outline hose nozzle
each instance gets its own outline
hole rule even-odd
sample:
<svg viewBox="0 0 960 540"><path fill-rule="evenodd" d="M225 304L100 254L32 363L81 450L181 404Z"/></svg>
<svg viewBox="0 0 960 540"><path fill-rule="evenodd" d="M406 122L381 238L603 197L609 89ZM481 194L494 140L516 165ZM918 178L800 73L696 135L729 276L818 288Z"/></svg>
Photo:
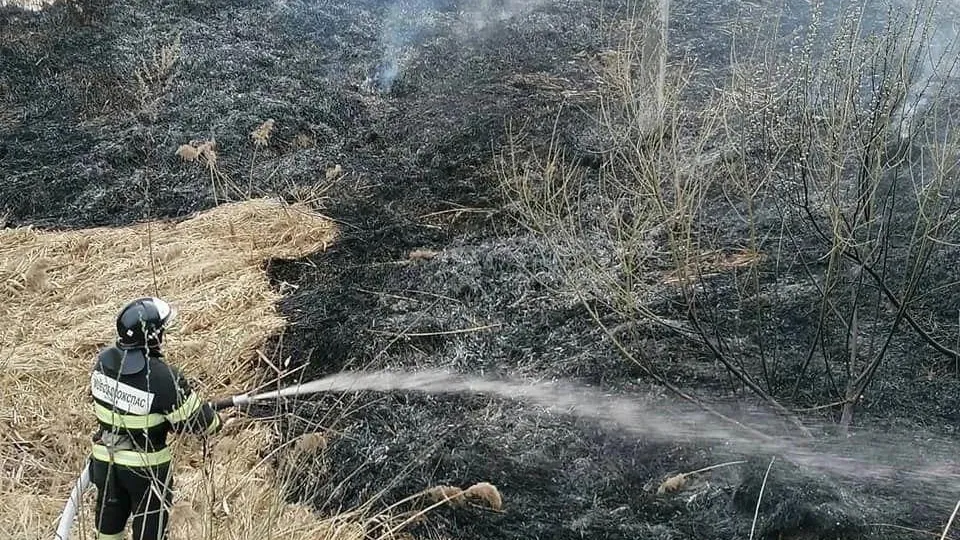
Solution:
<svg viewBox="0 0 960 540"><path fill-rule="evenodd" d="M249 404L251 400L248 394L242 394L240 395L234 396L216 401L211 403L211 406L216 412L231 407Z"/></svg>

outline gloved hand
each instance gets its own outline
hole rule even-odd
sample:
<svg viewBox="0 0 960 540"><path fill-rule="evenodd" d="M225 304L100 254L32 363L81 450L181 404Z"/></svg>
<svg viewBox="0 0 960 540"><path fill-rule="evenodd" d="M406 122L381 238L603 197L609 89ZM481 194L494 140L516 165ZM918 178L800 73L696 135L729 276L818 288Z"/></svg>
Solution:
<svg viewBox="0 0 960 540"><path fill-rule="evenodd" d="M226 409L234 407L233 397L229 397L220 400L214 401L210 403L211 407L216 411L220 411Z"/></svg>

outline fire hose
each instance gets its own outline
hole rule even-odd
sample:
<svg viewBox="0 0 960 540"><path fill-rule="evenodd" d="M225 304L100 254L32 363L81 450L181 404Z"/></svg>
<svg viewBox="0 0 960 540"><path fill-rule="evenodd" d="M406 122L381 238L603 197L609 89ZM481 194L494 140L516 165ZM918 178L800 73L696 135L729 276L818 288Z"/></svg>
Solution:
<svg viewBox="0 0 960 540"><path fill-rule="evenodd" d="M281 398L306 395L333 391L354 389L354 380L350 378L346 380L338 380L336 374L329 377L266 392L253 394L244 393L209 403L215 411ZM89 468L88 463L75 483L68 500L59 518L55 540L69 540L70 530L79 507L82 495L90 487ZM427 379L416 381L421 388L423 384L446 389L451 381L450 376L444 373L422 374ZM365 389L395 389L392 375L377 375L365 383Z"/></svg>
<svg viewBox="0 0 960 540"><path fill-rule="evenodd" d="M87 462L84 466L80 475L75 482L64 508L59 517L54 540L69 540L71 528L81 503L82 496L89 488L91 484L89 473L89 467ZM216 412L227 408L249 404L256 399L263 399L280 395L280 390L252 397L246 393L219 400L210 404Z"/></svg>

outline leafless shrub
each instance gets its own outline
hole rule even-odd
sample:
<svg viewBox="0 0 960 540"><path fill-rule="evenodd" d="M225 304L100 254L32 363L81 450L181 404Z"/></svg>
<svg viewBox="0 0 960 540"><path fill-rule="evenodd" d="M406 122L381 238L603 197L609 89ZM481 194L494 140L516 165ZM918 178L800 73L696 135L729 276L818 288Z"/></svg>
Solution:
<svg viewBox="0 0 960 540"><path fill-rule="evenodd" d="M945 87L935 73L952 73L956 67L956 37L944 43L935 41L935 3L898 13L891 9L887 26L875 35L862 35L863 5L851 5L831 36L827 35L819 4L815 4L813 25L797 59L782 59L775 64L757 62L770 76L760 94L764 107L753 106L735 127L753 134L766 148L753 160L741 159L741 165L776 172L782 180L775 191L788 218L785 231L792 243L798 238L817 239L823 250L809 257L799 252L800 261L806 268L825 260L827 269L823 277L811 275L811 284L819 293L817 329L791 394L797 396L813 358L818 354L833 364L832 399L842 405L841 424L845 429L852 423L854 407L889 351L889 346L905 322L937 351L956 359L957 353L943 345L918 323L908 309L935 253L951 243L955 227L957 136L942 134L943 111L937 105ZM744 76L734 82L740 110L749 109L743 101L749 82ZM825 54L812 45L820 40L830 44ZM865 328L876 329L875 339L865 340ZM800 74L793 79L774 76L789 71ZM907 148L919 149L920 159L910 157ZM926 58L934 58L934 69L928 71ZM844 328L844 332L832 333L829 328ZM892 311L880 307L890 302ZM933 105L918 109L920 103Z"/></svg>
<svg viewBox="0 0 960 540"><path fill-rule="evenodd" d="M924 74L933 26L933 6L891 14L887 27L868 36L862 27L861 5L845 10L828 35L817 2L802 46L780 55L756 27L740 27L758 47L752 51L735 50L732 77L708 97L698 94L696 104L681 100L685 74L674 71L665 84L663 113L658 129L650 131L648 103L638 97L633 57L642 57L642 40L628 32L622 47L606 59L597 118L609 141L599 171L573 166L555 142L545 149L526 148L523 136L513 133L497 160L505 196L518 221L541 240L551 259L559 262L566 290L587 302L598 302L620 315L623 322L652 323L700 345L743 385L785 415L794 416L777 401L784 396L769 355L771 337L759 332L774 303L763 299L770 292L760 288L759 267L766 261L775 265L798 238L819 239L822 251L798 255L812 286L820 291L819 327L792 394L794 398L815 350L824 348L826 328L847 328L838 346L846 351L840 367L848 374L833 390L844 405L843 424L851 422L853 407L880 364L902 321L907 323L937 350L953 359L958 354L941 343L912 316L908 308L932 255L954 242L958 144L938 122L937 98L947 84ZM750 233L739 255L724 261L708 254L728 252L714 219L718 204L737 215ZM734 343L724 330L729 311L750 302L758 330L749 349ZM723 309L710 297L710 277L728 273L736 278L736 305ZM667 295L663 277L683 300L685 319L674 321L650 307ZM869 310L872 327L886 329L869 351L858 350L860 326ZM785 216L779 233L759 230L757 213L771 208ZM907 211L914 224L905 230L907 245L895 250L891 238ZM953 41L941 51L942 68L952 71L957 60ZM896 255L896 267L907 271L893 288L889 257ZM912 145L922 149L922 165L900 149ZM823 279L809 271L819 260L828 263ZM941 137L927 142L920 134L937 131ZM656 373L655 363L639 359L649 373ZM889 314L875 308L885 303L895 307ZM755 369L750 354L759 355L759 373ZM834 362L832 349L821 353Z"/></svg>

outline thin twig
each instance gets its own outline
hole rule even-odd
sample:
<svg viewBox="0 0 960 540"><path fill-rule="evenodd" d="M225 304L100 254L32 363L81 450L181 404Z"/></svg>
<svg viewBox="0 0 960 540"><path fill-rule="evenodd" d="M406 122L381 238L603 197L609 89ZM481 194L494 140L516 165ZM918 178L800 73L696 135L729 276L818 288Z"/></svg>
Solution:
<svg viewBox="0 0 960 540"><path fill-rule="evenodd" d="M748 461L742 460L734 461L718 464L713 465L692 471L684 473L684 475L691 475L709 471L723 467L746 463Z"/></svg>
<svg viewBox="0 0 960 540"><path fill-rule="evenodd" d="M774 455L769 463L765 473L756 505L749 539L753 540L758 519L760 507L770 471L774 462L776 457Z"/></svg>
<svg viewBox="0 0 960 540"><path fill-rule="evenodd" d="M764 440L772 440L772 437L730 417L717 410L701 400L685 392L658 373L654 371L653 367L640 362L612 333L608 327L600 320L599 316L583 296L578 294L580 300L593 320L606 335L614 346L626 359L639 367L659 384L682 399L694 404L706 412L716 417L739 427Z"/></svg>
<svg viewBox="0 0 960 540"><path fill-rule="evenodd" d="M904 310L903 317L907 322L920 336L927 343L942 354L949 356L956 360L960 359L960 353L951 349L940 343L924 329L919 324L908 311ZM871 266L861 261L858 256L845 250L843 254L859 265L871 276L878 287L891 304L897 309L901 309L901 302L882 279Z"/></svg>
<svg viewBox="0 0 960 540"><path fill-rule="evenodd" d="M260 359L262 361L268 365L277 375L278 380L283 372L272 362L270 360L262 351L258 350L257 355Z"/></svg>
<svg viewBox="0 0 960 540"><path fill-rule="evenodd" d="M481 331L502 326L501 322L495 324L455 330L433 332L413 333L398 333L374 330L370 328L368 331L375 334L396 337L424 337L450 335L468 333Z"/></svg>
<svg viewBox="0 0 960 540"><path fill-rule="evenodd" d="M852 400L845 399L823 405L805 408L796 408L791 410L794 412L800 413L805 412L812 412L825 409L831 408L837 406L846 404Z"/></svg>
<svg viewBox="0 0 960 540"><path fill-rule="evenodd" d="M448 296L443 295L436 293L427 291L423 291L415 289L404 289L400 292L407 292L424 295L459 303L463 303L463 301L459 299Z"/></svg>
<svg viewBox="0 0 960 540"><path fill-rule="evenodd" d="M957 514L960 509L960 501L959 499L940 537L940 540L945 540L952 524Z"/></svg>
<svg viewBox="0 0 960 540"><path fill-rule="evenodd" d="M252 395L267 387L280 382L284 378L294 374L305 369L309 364L306 363L296 368L287 373L282 374L277 377L266 382L258 386L248 390L246 392Z"/></svg>
<svg viewBox="0 0 960 540"><path fill-rule="evenodd" d="M420 219L424 218L433 217L450 213L462 213L466 212L477 213L484 213L491 214L496 212L496 209L474 208L455 208L424 214L419 216Z"/></svg>
<svg viewBox="0 0 960 540"><path fill-rule="evenodd" d="M413 298L402 296L396 294L388 293L384 291L375 291L366 289L359 287L355 287L354 290L363 293L390 298L412 302L416 302L417 300Z"/></svg>

